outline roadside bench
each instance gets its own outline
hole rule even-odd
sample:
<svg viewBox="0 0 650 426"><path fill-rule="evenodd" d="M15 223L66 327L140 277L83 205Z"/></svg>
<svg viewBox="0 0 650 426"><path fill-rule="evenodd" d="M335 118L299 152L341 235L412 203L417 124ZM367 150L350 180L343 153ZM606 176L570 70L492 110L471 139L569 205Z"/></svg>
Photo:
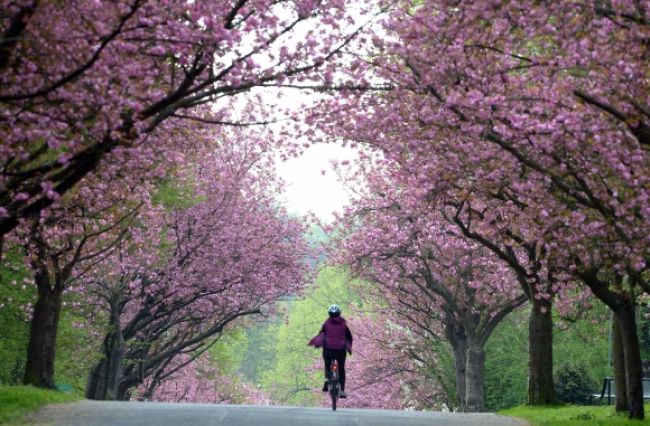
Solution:
<svg viewBox="0 0 650 426"><path fill-rule="evenodd" d="M610 405L611 401L615 399L615 386L614 379L610 377L604 379L602 389L600 393L595 393L590 396L590 403L601 402L605 399L607 400L607 404ZM650 378L642 378L643 396L644 400L646 399L650 399Z"/></svg>

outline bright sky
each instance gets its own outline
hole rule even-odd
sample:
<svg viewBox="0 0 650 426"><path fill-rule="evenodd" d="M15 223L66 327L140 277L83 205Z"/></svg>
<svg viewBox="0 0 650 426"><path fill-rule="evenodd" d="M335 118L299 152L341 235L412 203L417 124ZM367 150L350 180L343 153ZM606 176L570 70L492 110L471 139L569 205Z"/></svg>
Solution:
<svg viewBox="0 0 650 426"><path fill-rule="evenodd" d="M320 219L326 221L333 220L333 212L341 212L344 206L348 204L350 198L344 184L338 181L336 173L332 170L331 161L354 160L357 156L357 151L349 147L345 148L335 143L313 145L305 150L301 157L291 159L285 162L278 161L276 165L278 174L286 183L286 190L281 200L290 213L300 215L312 212ZM277 92L271 91L265 92L252 91L260 94L268 101L269 105L275 104L283 108L291 108L298 110L311 103L317 94L308 94L304 92L289 90L279 97ZM364 1L355 2L347 0L350 13L358 25L366 19L360 12L368 6ZM306 32L310 27L296 29L297 38L286 42L289 46L300 37L301 32Z"/></svg>
<svg viewBox="0 0 650 426"><path fill-rule="evenodd" d="M277 167L278 173L286 182L286 190L282 200L290 212L302 215L311 211L321 220L332 221L334 211L341 212L343 208L349 201L349 196L343 184L338 179L330 164L331 160L353 160L356 156L356 151L348 147L346 148L334 143L329 144L318 144L306 149L301 157L291 159L285 162L278 162Z"/></svg>

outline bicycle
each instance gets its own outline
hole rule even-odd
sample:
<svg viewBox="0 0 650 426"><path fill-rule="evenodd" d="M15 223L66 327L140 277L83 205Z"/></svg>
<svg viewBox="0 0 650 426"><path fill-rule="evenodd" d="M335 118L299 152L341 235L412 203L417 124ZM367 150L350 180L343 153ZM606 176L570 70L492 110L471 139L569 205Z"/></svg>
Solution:
<svg viewBox="0 0 650 426"><path fill-rule="evenodd" d="M336 412L338 398L340 393L339 374L339 369L337 359L332 359L330 366L330 373L328 379L328 386L331 399L332 403L332 410Z"/></svg>

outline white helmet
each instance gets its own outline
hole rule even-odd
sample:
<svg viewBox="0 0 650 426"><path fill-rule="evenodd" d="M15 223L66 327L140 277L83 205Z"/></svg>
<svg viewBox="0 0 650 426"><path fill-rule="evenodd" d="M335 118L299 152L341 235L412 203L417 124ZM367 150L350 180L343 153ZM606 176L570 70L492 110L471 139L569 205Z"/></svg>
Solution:
<svg viewBox="0 0 650 426"><path fill-rule="evenodd" d="M338 305L334 304L331 304L328 309L328 313L333 314L340 313L341 311Z"/></svg>

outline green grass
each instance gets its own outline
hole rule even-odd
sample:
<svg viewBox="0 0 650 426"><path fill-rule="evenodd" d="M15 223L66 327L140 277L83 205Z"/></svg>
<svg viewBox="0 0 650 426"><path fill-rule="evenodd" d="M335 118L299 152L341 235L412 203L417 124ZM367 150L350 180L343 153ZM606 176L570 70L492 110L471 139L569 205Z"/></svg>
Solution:
<svg viewBox="0 0 650 426"><path fill-rule="evenodd" d="M614 410L613 406L570 406L542 407L520 406L498 412L503 415L517 417L525 420L532 426L633 426L650 425L650 405L645 406L646 419L642 421L628 419L626 414L616 414Z"/></svg>
<svg viewBox="0 0 650 426"><path fill-rule="evenodd" d="M58 391L41 389L28 386L0 386L0 424L17 424L26 413L33 411L45 405L52 403L63 403L77 401L80 397L73 394L66 394Z"/></svg>

